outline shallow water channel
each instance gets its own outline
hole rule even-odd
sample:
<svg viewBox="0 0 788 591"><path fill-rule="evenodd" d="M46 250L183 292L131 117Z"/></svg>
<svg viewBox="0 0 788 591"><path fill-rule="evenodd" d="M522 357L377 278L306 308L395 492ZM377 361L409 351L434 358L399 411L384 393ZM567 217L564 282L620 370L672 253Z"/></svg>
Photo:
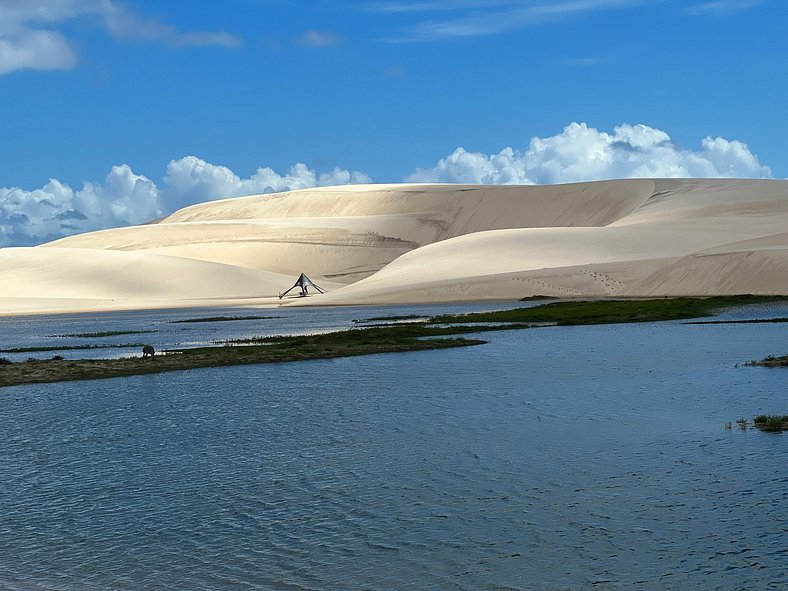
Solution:
<svg viewBox="0 0 788 591"><path fill-rule="evenodd" d="M750 359L788 353L785 324L691 325L668 323L546 328L483 334L489 344L468 348L281 364L210 369L120 379L0 388L0 590L191 589L369 589L566 590L589 589L788 589L788 435L723 429L723 423L759 413L788 413L788 370L736 366ZM53 341L49 335L123 328L158 332L112 337L120 342L139 337L162 346L244 336L343 328L364 317L500 307L478 306L265 311L163 311L0 320L3 348ZM280 315L279 319L171 325L170 320L223 314ZM727 312L723 318L788 316L788 305Z"/></svg>

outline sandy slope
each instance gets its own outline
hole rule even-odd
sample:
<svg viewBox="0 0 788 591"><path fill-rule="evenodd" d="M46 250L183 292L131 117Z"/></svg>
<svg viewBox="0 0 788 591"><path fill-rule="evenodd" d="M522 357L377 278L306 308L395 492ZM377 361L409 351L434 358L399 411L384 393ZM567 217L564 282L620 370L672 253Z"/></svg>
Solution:
<svg viewBox="0 0 788 591"><path fill-rule="evenodd" d="M353 304L517 298L538 294L562 296L629 296L734 293L788 293L788 181L660 179L612 181L538 187L504 187L449 185L376 185L324 188L223 200L187 207L154 224L82 234L35 248L0 249L0 313L243 303L278 304L277 293L289 287L302 270L329 289L328 295L281 303L310 304Z"/></svg>

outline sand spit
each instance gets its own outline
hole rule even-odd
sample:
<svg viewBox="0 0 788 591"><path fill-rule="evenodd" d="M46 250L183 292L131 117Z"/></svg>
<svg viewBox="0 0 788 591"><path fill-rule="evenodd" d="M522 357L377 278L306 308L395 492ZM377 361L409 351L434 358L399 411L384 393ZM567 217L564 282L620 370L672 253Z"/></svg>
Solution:
<svg viewBox="0 0 788 591"><path fill-rule="evenodd" d="M788 294L788 181L662 179L609 181L550 186L368 185L323 188L222 200L190 206L152 224L82 234L37 247L0 249L0 314L214 305L348 305L521 298L535 294L568 297L752 294ZM303 271L328 290L326 295L305 299L276 297Z"/></svg>

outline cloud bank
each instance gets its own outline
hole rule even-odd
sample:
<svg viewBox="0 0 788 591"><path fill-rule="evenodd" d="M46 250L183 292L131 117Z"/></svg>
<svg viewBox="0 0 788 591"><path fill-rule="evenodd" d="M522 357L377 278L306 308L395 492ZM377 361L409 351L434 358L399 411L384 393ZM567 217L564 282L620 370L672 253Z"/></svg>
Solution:
<svg viewBox="0 0 788 591"><path fill-rule="evenodd" d="M683 177L709 178L719 177L772 178L770 167L761 165L756 155L751 152L747 145L739 141L708 137L702 140L699 150L685 150L676 145L666 132L644 125L622 125L615 127L613 133L596 130L583 123L571 123L558 135L545 138L533 137L524 152L508 147L495 154L489 155L458 148L431 168L420 169L405 178L409 182L436 182L490 184L553 184L618 178Z"/></svg>
<svg viewBox="0 0 788 591"><path fill-rule="evenodd" d="M126 164L113 167L101 183L85 182L81 189L74 189L53 178L40 189L0 188L0 246L31 245L80 232L140 223L160 217L184 206L208 200L331 185L369 183L373 180L364 173L337 168L320 173L299 162L282 175L269 167L258 168L249 178L242 178L228 167L210 163L195 156L187 156L170 162L160 185L145 176L137 174ZM591 128L583 123L572 123L556 136L532 138L524 152L507 146L495 155L471 152L458 148L431 168L419 169L405 177L404 181L485 184L548 184L619 178L658 177L723 177L772 178L771 170L741 141L707 137L701 141L699 149L689 150L677 146L666 132L644 125L620 125L610 133Z"/></svg>
<svg viewBox="0 0 788 591"><path fill-rule="evenodd" d="M193 155L169 162L162 186L144 176L136 174L125 164L113 167L102 183L85 182L78 191L55 179L38 189L30 190L0 187L0 246L27 246L86 231L137 224L155 219L187 205L214 199L308 188L318 186L372 182L366 174L336 168L321 174L298 162L282 175L269 168L259 168L251 177L243 179L227 167L211 164Z"/></svg>

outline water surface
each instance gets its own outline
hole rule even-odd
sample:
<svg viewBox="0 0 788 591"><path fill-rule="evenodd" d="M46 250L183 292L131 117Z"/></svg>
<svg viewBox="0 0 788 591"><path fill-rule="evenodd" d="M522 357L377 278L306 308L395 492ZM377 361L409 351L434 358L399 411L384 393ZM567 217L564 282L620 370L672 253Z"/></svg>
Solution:
<svg viewBox="0 0 788 591"><path fill-rule="evenodd" d="M785 589L788 558L788 437L722 427L724 422L763 412L786 412L785 370L737 367L742 361L785 352L784 324L688 325L669 323L552 328L485 334L490 344L469 348L271 365L208 369L120 379L0 388L0 589L102 590L107 589L370 589L516 589L539 590L596 589ZM380 315L381 310L309 310L297 326L343 327L353 319ZM102 316L100 326L145 324L151 313ZM14 339L66 332L39 320L33 329L13 328ZM157 322L200 314L158 313ZM222 323L221 330L248 331L241 323ZM194 325L198 341L212 327ZM788 315L779 305L773 315Z"/></svg>

